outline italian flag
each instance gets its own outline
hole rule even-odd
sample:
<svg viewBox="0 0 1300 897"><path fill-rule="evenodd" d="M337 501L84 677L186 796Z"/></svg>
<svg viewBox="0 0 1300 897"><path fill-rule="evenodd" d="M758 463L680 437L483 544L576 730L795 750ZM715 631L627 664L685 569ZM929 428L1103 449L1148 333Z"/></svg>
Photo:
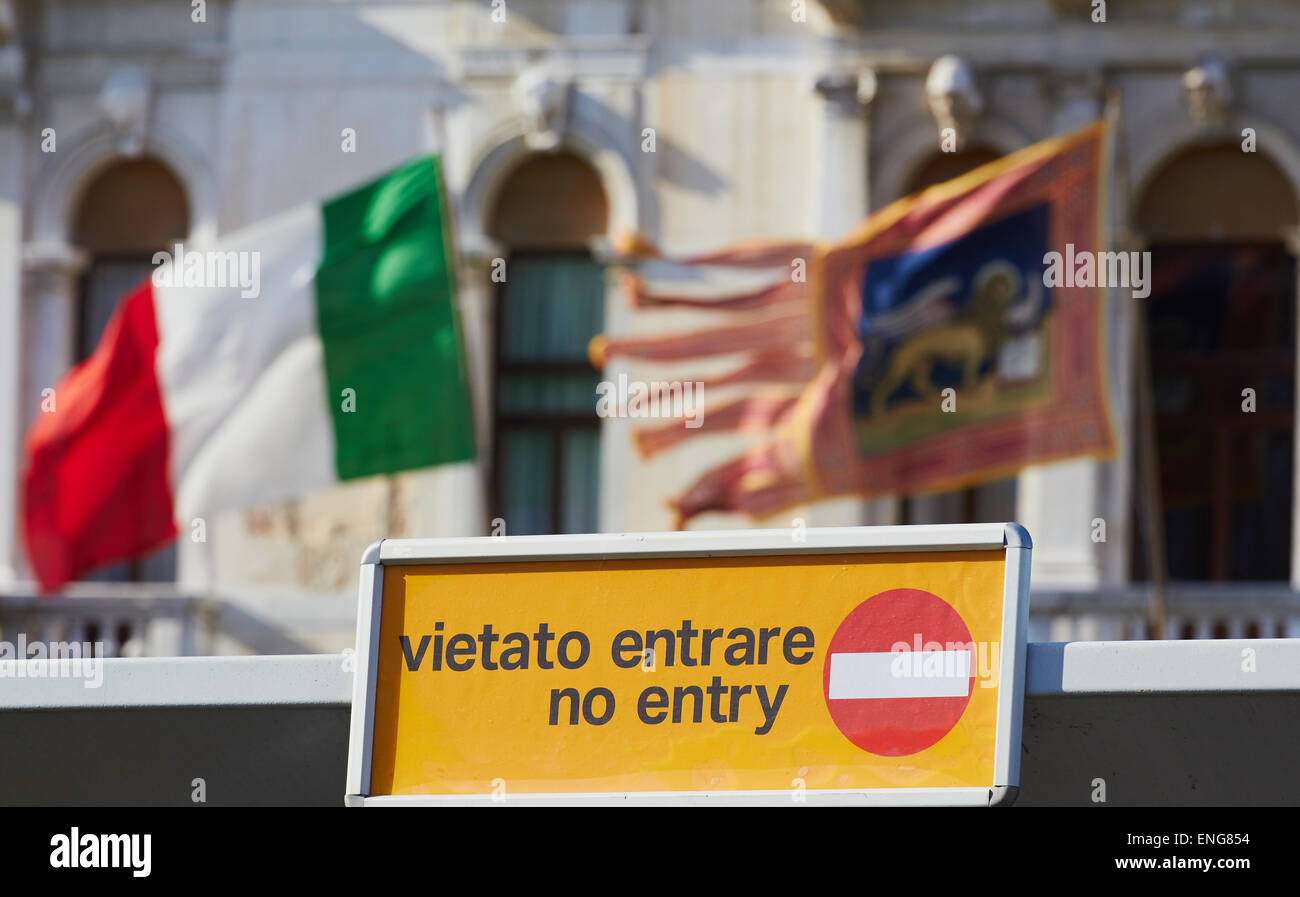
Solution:
<svg viewBox="0 0 1300 897"><path fill-rule="evenodd" d="M474 437L456 301L451 233L438 158L424 157L330 202L295 209L231 235L218 246L199 253L177 247L149 278L121 301L95 352L60 382L26 435L23 510L27 551L42 589L53 590L100 565L149 552L172 540L193 518L224 510L263 505L351 479L471 459Z"/></svg>

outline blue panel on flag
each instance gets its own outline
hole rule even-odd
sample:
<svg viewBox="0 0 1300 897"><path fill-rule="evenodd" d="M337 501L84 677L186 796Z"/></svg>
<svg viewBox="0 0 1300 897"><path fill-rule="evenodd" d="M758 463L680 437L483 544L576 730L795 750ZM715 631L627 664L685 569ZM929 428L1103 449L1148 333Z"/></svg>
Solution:
<svg viewBox="0 0 1300 897"><path fill-rule="evenodd" d="M1042 384L1047 375L1045 325L1051 311L1051 290L1043 285L1043 258L1048 248L1050 219L1048 203L1041 203L933 248L870 261L867 267L862 290L863 313L858 326L863 347L854 382L854 412L860 426L897 425L902 417L940 413L942 389L952 387L960 392L979 390L991 397L1001 391ZM1003 403L992 400L988 409Z"/></svg>

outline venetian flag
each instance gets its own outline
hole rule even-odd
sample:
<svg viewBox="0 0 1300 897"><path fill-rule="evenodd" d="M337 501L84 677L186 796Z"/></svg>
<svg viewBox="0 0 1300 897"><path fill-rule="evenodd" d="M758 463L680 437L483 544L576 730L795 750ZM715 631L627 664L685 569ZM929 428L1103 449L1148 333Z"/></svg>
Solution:
<svg viewBox="0 0 1300 897"><path fill-rule="evenodd" d="M752 432L750 449L701 475L671 502L680 528L705 511L743 512L757 519L827 497L936 491L1006 476L1026 466L1075 457L1112 457L1115 449L1104 364L1106 291L1090 278L1056 282L1046 267L1053 253L1091 259L1104 249L1102 203L1107 182L1108 129L1103 122L1042 142L889 205L833 244L804 241L752 242L689 258L665 259L653 246L630 235L620 243L623 256L695 267L772 270L777 278L745 293L709 297L657 294L634 275L624 276L630 306L649 315L664 308L699 308L730 319L717 326L666 335L597 337L589 350L598 368L616 356L650 363L736 356L735 367L701 382L736 393L691 423L636 434L645 455L717 433Z"/></svg>
<svg viewBox="0 0 1300 897"><path fill-rule="evenodd" d="M474 454L473 428L456 301L451 230L438 158L423 157L329 202L299 207L234 234L206 250L177 246L148 279L121 301L94 353L64 378L26 435L23 508L27 551L42 589L53 590L103 564L146 553L167 543L193 518L218 511L263 505L351 479L471 459Z"/></svg>

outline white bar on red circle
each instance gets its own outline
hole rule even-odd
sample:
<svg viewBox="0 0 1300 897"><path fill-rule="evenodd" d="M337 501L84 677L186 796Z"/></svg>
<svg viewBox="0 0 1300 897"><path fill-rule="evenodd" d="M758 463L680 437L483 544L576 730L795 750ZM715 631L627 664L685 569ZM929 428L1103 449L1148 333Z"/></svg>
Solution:
<svg viewBox="0 0 1300 897"><path fill-rule="evenodd" d="M971 652L967 650L951 651L836 653L831 656L829 691L829 699L920 698L963 697L970 693Z"/></svg>

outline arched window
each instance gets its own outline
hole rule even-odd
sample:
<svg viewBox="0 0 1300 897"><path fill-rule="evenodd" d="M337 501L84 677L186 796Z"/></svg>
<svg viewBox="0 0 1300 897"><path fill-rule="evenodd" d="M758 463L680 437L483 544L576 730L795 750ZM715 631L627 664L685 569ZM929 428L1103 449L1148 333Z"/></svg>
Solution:
<svg viewBox="0 0 1300 897"><path fill-rule="evenodd" d="M985 164L996 160L1001 157L996 151L982 146L974 146L955 152L937 152L924 161L909 177L904 191L905 195L917 192L934 185L957 178Z"/></svg>
<svg viewBox="0 0 1300 897"><path fill-rule="evenodd" d="M1300 220L1294 190L1277 166L1261 153L1245 153L1235 144L1190 148L1162 166L1149 180L1136 209L1136 228L1152 255L1152 290L1145 306L1168 576L1175 580L1285 580L1290 575L1294 419L1296 263L1282 239ZM1134 578L1145 578L1147 566L1142 538L1134 538ZM1247 410L1248 389L1254 392L1255 411Z"/></svg>
<svg viewBox="0 0 1300 897"><path fill-rule="evenodd" d="M86 252L89 260L81 289L77 338L77 360L83 359L93 350L119 298L151 272L152 253L172 250L174 242L184 240L189 230L189 208L181 185L166 167L150 158L115 163L95 177L83 192L74 221L73 243Z"/></svg>
<svg viewBox="0 0 1300 897"><path fill-rule="evenodd" d="M1016 477L1010 477L945 492L902 496L900 504L900 522L906 524L967 523L976 522L1000 522L1014 520L1016 515ZM907 180L905 195L954 179L1001 157L995 150L981 146L973 146L957 152L938 152L921 164Z"/></svg>
<svg viewBox="0 0 1300 897"><path fill-rule="evenodd" d="M600 376L587 359L587 342L604 328L605 271L591 253L591 243L607 232L608 203L597 174L585 161L569 153L533 155L511 173L499 194L490 220L489 235L506 249L505 279L497 283L496 330L494 516L502 518L510 534L595 532L598 528L599 420L595 413L596 386Z"/></svg>
<svg viewBox="0 0 1300 897"><path fill-rule="evenodd" d="M164 250L171 251L175 242L184 240L189 231L189 209L184 190L169 170L157 161L148 158L115 162L94 177L84 190L77 206L72 229L74 244L86 253L88 261L80 286L76 330L76 361L82 360L93 351L119 300L153 271L152 254ZM88 578L99 581L174 581L176 577L175 546L168 546L149 556L106 567Z"/></svg>

